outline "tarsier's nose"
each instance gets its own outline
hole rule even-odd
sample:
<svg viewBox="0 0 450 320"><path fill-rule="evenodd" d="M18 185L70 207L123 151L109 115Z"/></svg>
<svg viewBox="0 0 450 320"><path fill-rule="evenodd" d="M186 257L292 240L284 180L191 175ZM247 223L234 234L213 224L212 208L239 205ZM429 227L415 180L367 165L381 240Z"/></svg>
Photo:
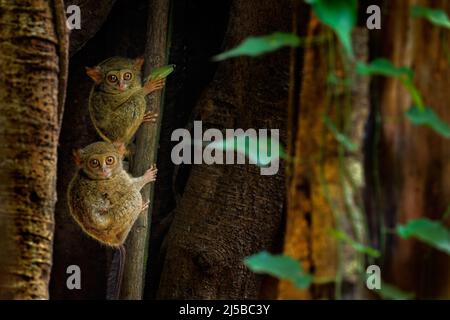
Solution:
<svg viewBox="0 0 450 320"><path fill-rule="evenodd" d="M120 81L119 84L119 90L124 91L126 88L126 84L122 81Z"/></svg>
<svg viewBox="0 0 450 320"><path fill-rule="evenodd" d="M109 175L109 168L105 165L103 165L102 168L102 172L105 176Z"/></svg>

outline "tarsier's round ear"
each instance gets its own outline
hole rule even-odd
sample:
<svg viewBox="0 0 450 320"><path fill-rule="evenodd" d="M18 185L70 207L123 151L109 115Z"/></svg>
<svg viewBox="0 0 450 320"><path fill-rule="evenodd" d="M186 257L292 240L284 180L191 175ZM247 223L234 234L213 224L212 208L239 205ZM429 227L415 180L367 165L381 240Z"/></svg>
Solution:
<svg viewBox="0 0 450 320"><path fill-rule="evenodd" d="M102 82L102 73L100 67L96 66L92 67L86 67L86 74L92 79L93 79L96 84L98 84Z"/></svg>
<svg viewBox="0 0 450 320"><path fill-rule="evenodd" d="M115 142L113 143L115 147L119 153L122 157L124 156L127 150L126 151L126 147L124 143L122 142Z"/></svg>
<svg viewBox="0 0 450 320"><path fill-rule="evenodd" d="M82 155L83 155L82 149L76 149L74 150L73 151L73 156L75 164L79 167L81 167L83 164L83 159Z"/></svg>
<svg viewBox="0 0 450 320"><path fill-rule="evenodd" d="M135 59L134 68L137 70L141 70L144 63L144 56L141 56Z"/></svg>

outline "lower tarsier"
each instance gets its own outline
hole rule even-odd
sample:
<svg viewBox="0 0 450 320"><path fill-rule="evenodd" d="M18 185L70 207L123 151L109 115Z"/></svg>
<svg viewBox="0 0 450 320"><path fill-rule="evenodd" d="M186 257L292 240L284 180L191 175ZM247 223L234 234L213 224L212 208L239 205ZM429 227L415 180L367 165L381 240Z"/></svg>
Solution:
<svg viewBox="0 0 450 320"><path fill-rule="evenodd" d="M141 86L140 73L143 60L139 59L133 60L119 57L109 59L94 68L87 68L87 73L95 82L90 98L89 105L92 120L100 136L106 141L96 142L74 152L74 159L79 169L69 185L67 194L70 213L85 233L102 243L119 249L119 263L117 280L113 295L115 299L119 298L125 259L125 250L124 243L131 229L141 212L148 208L149 202L144 203L140 191L147 184L156 180L157 169L154 164L140 177L131 177L124 169L122 163L123 158L126 153L126 145L134 135L140 124L146 121L154 122L156 114L145 114L145 95L160 89L164 86L164 78L168 73L156 72L157 76L152 78Z"/></svg>

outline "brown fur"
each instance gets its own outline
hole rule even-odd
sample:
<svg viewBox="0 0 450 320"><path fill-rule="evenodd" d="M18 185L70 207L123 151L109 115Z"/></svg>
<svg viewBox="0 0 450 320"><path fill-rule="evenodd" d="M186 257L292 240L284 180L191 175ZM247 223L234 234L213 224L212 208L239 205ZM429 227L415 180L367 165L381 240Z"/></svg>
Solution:
<svg viewBox="0 0 450 320"><path fill-rule="evenodd" d="M100 136L106 141L111 142L119 142L128 143L133 137L140 125L146 120L145 115L146 105L145 96L154 91L159 90L163 87L164 83L163 79L148 82L142 86L141 79L141 70L143 63L143 58L138 58L134 60L120 57L113 57L104 61L97 66L90 68L86 68L86 74L94 80L94 85L91 92L89 100L89 110L91 119ZM131 75L131 80L125 80L125 74ZM114 76L115 81L111 83L108 76ZM147 121L155 121L149 114ZM120 89L118 84L123 84L124 88Z"/></svg>
<svg viewBox="0 0 450 320"><path fill-rule="evenodd" d="M104 244L117 247L123 244L131 228L141 212L148 206L143 203L140 191L143 186L150 182L155 181L157 169L152 166L143 176L136 178L131 177L122 167L122 159L124 150L123 145L116 146L107 142L97 142L77 151L74 156L80 168L73 178L68 189L68 202L71 215L81 227L85 233ZM88 168L90 159L102 159L106 157L113 157L118 160L109 169L111 173L109 177L97 176L95 170ZM101 167L96 170L101 171Z"/></svg>

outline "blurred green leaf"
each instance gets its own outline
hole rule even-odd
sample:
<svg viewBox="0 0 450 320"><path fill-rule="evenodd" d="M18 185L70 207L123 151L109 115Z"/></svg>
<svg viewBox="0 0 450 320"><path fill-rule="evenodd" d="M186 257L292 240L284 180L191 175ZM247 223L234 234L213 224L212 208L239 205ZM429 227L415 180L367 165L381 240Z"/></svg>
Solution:
<svg viewBox="0 0 450 320"><path fill-rule="evenodd" d="M424 107L422 110L415 106L412 106L406 113L407 118L415 125L424 125L429 127L436 132L441 135L447 138L450 138L450 127L447 123L440 119L440 118L432 109L428 107Z"/></svg>
<svg viewBox="0 0 450 320"><path fill-rule="evenodd" d="M349 137L348 137L344 134L340 132L339 131L335 125L328 116L324 116L323 120L326 125L328 128L333 134L338 142L342 144L347 150L352 151L357 151L358 149L358 145L352 142Z"/></svg>
<svg viewBox="0 0 450 320"><path fill-rule="evenodd" d="M389 77L393 77L399 79L404 86L410 94L414 102L420 110L426 109L425 108L422 97L420 93L415 86L413 82L413 78L414 74L412 70L408 68L404 67L397 67L392 64L389 60L383 58L379 58L374 60L368 64L362 62L358 62L356 66L356 70L358 74L363 75L379 75Z"/></svg>
<svg viewBox="0 0 450 320"><path fill-rule="evenodd" d="M362 62L358 62L356 66L356 71L361 75L378 75L397 78L404 77L408 79L412 80L413 76L413 72L411 69L404 67L397 67L392 64L389 60L383 58L379 58L374 60L368 64Z"/></svg>
<svg viewBox="0 0 450 320"><path fill-rule="evenodd" d="M357 0L304 0L311 5L315 14L320 21L333 29L341 42L348 56L352 58L354 57L351 35L352 31L356 24L357 18Z"/></svg>
<svg viewBox="0 0 450 320"><path fill-rule="evenodd" d="M256 37L249 37L244 40L241 44L234 48L228 51L222 53L213 57L213 61L220 61L231 58L241 56L250 56L254 57L277 50L281 48L286 46L295 47L300 45L300 38L294 34L290 33L276 32L269 35L262 36Z"/></svg>
<svg viewBox="0 0 450 320"><path fill-rule="evenodd" d="M436 25L450 29L450 20L447 14L444 10L438 9L434 9L422 6L417 5L412 7L411 12L412 16L418 18L424 18L428 20L432 23Z"/></svg>
<svg viewBox="0 0 450 320"><path fill-rule="evenodd" d="M332 235L338 239L343 241L348 244L354 249L358 252L365 254L372 257L377 258L381 256L380 252L372 247L366 246L358 242L357 242L348 236L344 231L340 230L332 230Z"/></svg>
<svg viewBox="0 0 450 320"><path fill-rule="evenodd" d="M403 84L410 94L413 101L416 105L417 109L420 111L425 111L426 107L423 102L423 99L420 92L419 91L414 85L412 80L406 79L408 80L401 80L402 84Z"/></svg>
<svg viewBox="0 0 450 320"><path fill-rule="evenodd" d="M334 72L329 72L327 76L326 82L330 85L338 86L342 86L351 87L354 83L352 79L350 78L341 78L337 76Z"/></svg>
<svg viewBox="0 0 450 320"><path fill-rule="evenodd" d="M257 159L257 163L261 165L267 165L273 160L277 158L288 159L287 154L283 146L279 142L278 140L269 138L258 138L257 141L258 146L257 150L257 154L251 152L250 148L246 143L245 148L245 153L248 157L253 159ZM271 154L272 148L272 143L275 151L276 149L276 154ZM263 155L265 159L262 158Z"/></svg>
<svg viewBox="0 0 450 320"><path fill-rule="evenodd" d="M401 237L406 238L413 237L418 239L437 249L450 254L450 233L449 229L444 226L441 222L431 220L424 218L414 219L408 221L406 225L401 225L397 226L397 232Z"/></svg>
<svg viewBox="0 0 450 320"><path fill-rule="evenodd" d="M283 146L279 143L278 139L253 137L244 135L236 135L236 137L232 139L224 139L211 142L206 142L203 144L211 148L227 151L233 151L244 154L252 163L255 163L259 166L267 166L273 161L282 158L287 159L288 157ZM272 154L272 147L275 152L275 154Z"/></svg>
<svg viewBox="0 0 450 320"><path fill-rule="evenodd" d="M273 255L265 251L264 251L246 258L245 257L244 263L249 269L256 273L263 273L271 275L280 279L291 281L297 288L304 289L310 285L312 281L312 276L304 271L301 266L300 262L288 256L278 255Z"/></svg>
<svg viewBox="0 0 450 320"><path fill-rule="evenodd" d="M388 300L409 300L414 298L414 294L409 292L402 291L402 290L394 286L382 282L381 287L381 289L377 290L373 290L376 292L380 295L381 298Z"/></svg>
<svg viewBox="0 0 450 320"><path fill-rule="evenodd" d="M450 205L449 205L446 210L442 216L441 220L446 220L449 216L450 218Z"/></svg>
<svg viewBox="0 0 450 320"><path fill-rule="evenodd" d="M174 71L175 67L175 64L171 64L162 67L153 69L150 74L144 82L146 82L149 80L156 80L165 78Z"/></svg>

